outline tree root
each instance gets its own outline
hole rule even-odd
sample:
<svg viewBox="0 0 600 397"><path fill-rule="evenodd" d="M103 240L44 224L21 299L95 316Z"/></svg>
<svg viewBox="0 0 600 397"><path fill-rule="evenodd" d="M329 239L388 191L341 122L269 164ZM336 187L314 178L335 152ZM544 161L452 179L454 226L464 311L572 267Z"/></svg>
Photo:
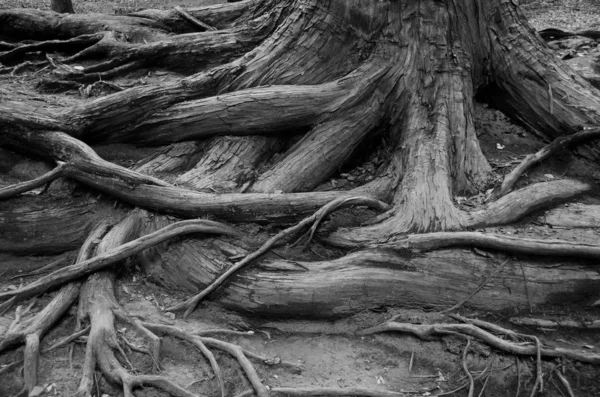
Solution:
<svg viewBox="0 0 600 397"><path fill-rule="evenodd" d="M467 364L466 360L468 351L471 343L471 339L470 337L466 337L467 343L463 351L462 358L462 366L465 373L469 380L468 397L473 397L474 389L475 385L473 376L469 370Z"/></svg>
<svg viewBox="0 0 600 397"><path fill-rule="evenodd" d="M16 297L19 301L36 295L61 285L67 282L98 271L155 245L180 235L194 233L210 233L236 235L236 231L221 223L205 220L188 220L172 224L154 233L144 236L115 248L95 257L58 270L31 283L17 290L0 293L0 300Z"/></svg>
<svg viewBox="0 0 600 397"><path fill-rule="evenodd" d="M544 347L539 345L537 340L535 346L528 343L520 343L507 341L483 329L475 323L471 324L472 320L466 319L469 323L465 324L452 324L448 323L438 324L420 324L400 323L392 320L384 323L358 332L359 335L369 335L382 332L398 332L412 334L422 339L427 340L446 335L461 335L465 337L472 337L476 338L498 350L517 355L548 357L562 357L578 361L596 364L600 364L600 354L562 348ZM509 330L505 330L498 326L494 326L494 331L501 330L503 335L519 335ZM538 339L533 336L527 336L528 339ZM542 371L539 367L537 371Z"/></svg>
<svg viewBox="0 0 600 397"><path fill-rule="evenodd" d="M63 40L49 40L31 44L19 45L13 49L0 54L0 63L7 65L13 65L17 62L20 62L27 53L44 51L43 52L61 51L62 52L73 50L77 51L95 44L102 40L106 35L102 33L96 33L94 34L86 34L71 39Z"/></svg>
<svg viewBox="0 0 600 397"><path fill-rule="evenodd" d="M153 358L157 364L159 357L160 341L154 332L167 334L189 342L200 350L209 361L217 378L223 397L226 393L220 369L213 355L206 346L211 346L227 352L236 358L259 396L269 397L268 391L261 381L247 356L258 357L254 354L249 354L236 345L211 338L194 335L176 327L144 322L130 318L120 307L114 296L112 274L104 272L100 272L90 276L82 290L79 313L80 318L89 318L91 329L87 344L84 371L78 394L87 396L91 394L94 368L97 364L110 382L122 384L124 396L131 397L134 388L141 386L148 386L160 388L175 397L191 397L196 395L175 384L163 376L151 375L135 375L126 370L117 358L118 352L126 362L129 362L124 352L118 343L114 325L115 317L132 325L139 332L153 340ZM114 250L124 246L136 227L136 216L131 216L115 227L102 241L97 251L99 256L104 256Z"/></svg>
<svg viewBox="0 0 600 397"><path fill-rule="evenodd" d="M67 345L81 337L85 335L90 331L90 327L86 327L54 343L54 344L40 352L40 355L50 352L56 349ZM25 360L18 360L0 369L0 375L1 375L10 371L16 367L23 364Z"/></svg>
<svg viewBox="0 0 600 397"><path fill-rule="evenodd" d="M585 129L572 135L565 136L557 138L550 144L533 154L528 155L520 164L507 175L499 188L492 192L492 197L496 199L505 195L511 191L521 175L534 165L546 159L550 156L568 146L578 144L597 137L600 133L600 128L592 128L590 129Z"/></svg>
<svg viewBox="0 0 600 397"><path fill-rule="evenodd" d="M539 319L527 317L512 317L509 321L515 325L533 327L545 329L569 328L583 330L589 330L600 329L600 320L587 321L583 320L579 321L573 320L557 320Z"/></svg>
<svg viewBox="0 0 600 397"><path fill-rule="evenodd" d="M495 201L488 204L482 209L471 212L456 211L460 219L461 227L457 230L469 228L485 227L509 224L518 221L530 213L591 191L592 185L570 179L552 181L537 183L509 193ZM391 240L398 241L404 239L407 233L406 229L399 229L392 217L378 224L354 229L341 229L332 233L324 239L327 243L335 246L352 248L364 246L372 246L380 243L385 244ZM397 204L388 214L399 211ZM435 233L424 234L435 236Z"/></svg>
<svg viewBox="0 0 600 397"><path fill-rule="evenodd" d="M21 143L25 143L25 149L45 157L50 157L57 161L66 163L65 167L61 169L61 173L67 176L85 173L112 178L117 178L131 185L147 184L165 187L172 186L159 179L133 171L100 158L91 147L75 138L60 132L45 132L25 133L21 131L6 132L6 138ZM53 175L57 177L61 175Z"/></svg>
<svg viewBox="0 0 600 397"><path fill-rule="evenodd" d="M378 248L391 248L399 250L420 251L428 251L457 246L470 246L529 255L556 256L591 259L598 259L600 255L600 244L572 243L562 240L532 239L476 232L435 232L437 233L417 234L395 238L372 246Z"/></svg>
<svg viewBox="0 0 600 397"><path fill-rule="evenodd" d="M306 218L297 224L284 230L273 237L266 242L257 250L247 256L242 260L231 267L209 286L199 293L186 301L166 309L174 311L186 308L183 318L187 318L196 307L199 302L215 290L233 275L270 249L275 244L279 241L295 234L307 226L312 224L310 237L323 218L333 211L341 207L352 205L364 205L375 208L379 210L385 210L388 206L384 203L370 198L362 197L351 197L349 198L341 198L333 201L323 207L311 216Z"/></svg>
<svg viewBox="0 0 600 397"><path fill-rule="evenodd" d="M17 314L13 323L0 343L0 352L17 343L25 342L24 363L24 387L29 393L37 385L38 375L38 364L40 352L39 349L40 339L56 321L58 321L79 295L81 283L69 283L60 290L60 291L48 305L34 317L21 323L20 320L20 308L17 308ZM108 224L102 222L88 237L81 248L76 263L82 263L90 257L97 244L106 233L108 229Z"/></svg>
<svg viewBox="0 0 600 397"><path fill-rule="evenodd" d="M66 163L62 162L58 162L58 166L51 171L33 180L19 183L14 185L9 186L0 189L0 200L5 200L44 185L48 184L54 180L59 178L63 176L66 167Z"/></svg>
<svg viewBox="0 0 600 397"><path fill-rule="evenodd" d="M154 113L150 119L139 124L128 133L104 137L112 142L125 141L156 144L205 138L216 135L234 135L281 134L290 131L295 132L304 127L319 123L325 115L331 112L340 99L353 93L349 82L340 80L329 83L309 86L287 85L279 85L247 89L177 104L165 110ZM281 109L286 111L273 112L274 109Z"/></svg>

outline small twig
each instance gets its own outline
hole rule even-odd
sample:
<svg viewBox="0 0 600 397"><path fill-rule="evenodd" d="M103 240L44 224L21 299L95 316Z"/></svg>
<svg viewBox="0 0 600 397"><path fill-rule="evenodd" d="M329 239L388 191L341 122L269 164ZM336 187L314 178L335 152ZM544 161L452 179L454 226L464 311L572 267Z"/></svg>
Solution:
<svg viewBox="0 0 600 397"><path fill-rule="evenodd" d="M439 312L440 314L444 314L458 309L466 303L482 289L487 285L487 283L499 274L503 270L505 266L509 261L509 259L507 259L489 276L473 291L470 295L460 302L449 308Z"/></svg>
<svg viewBox="0 0 600 397"><path fill-rule="evenodd" d="M410 359L408 372L410 373L412 370L413 365L414 361L415 352L413 349L411 355Z"/></svg>
<svg viewBox="0 0 600 397"><path fill-rule="evenodd" d="M474 381L473 377L468 368L466 361L468 350L470 346L471 342L471 338L467 336L467 343L462 356L462 365L465 372L469 380L469 386L468 397L473 397L474 391Z"/></svg>
<svg viewBox="0 0 600 397"><path fill-rule="evenodd" d="M160 371L160 367L154 356L148 349L137 346L129 341L124 335L120 335L125 344L133 351L144 354L150 356L157 372Z"/></svg>
<svg viewBox="0 0 600 397"><path fill-rule="evenodd" d="M18 275L11 278L10 280L37 275L38 275L56 267L66 261L67 257L65 256L63 257L58 259L44 266L29 273L23 274Z"/></svg>
<svg viewBox="0 0 600 397"><path fill-rule="evenodd" d="M533 307L530 298L528 287L527 280L523 265L522 264L520 260L518 260L522 274L523 278L524 286L525 291L530 313L533 313Z"/></svg>
<svg viewBox="0 0 600 397"><path fill-rule="evenodd" d="M567 390L567 393L568 391L570 397L575 397L575 395L568 381L560 372L561 371L556 371L555 373L563 385Z"/></svg>
<svg viewBox="0 0 600 397"><path fill-rule="evenodd" d="M190 14L181 7L179 6L175 6L174 9L180 16L202 31L206 30L209 31L216 31L217 29L199 20Z"/></svg>
<svg viewBox="0 0 600 397"><path fill-rule="evenodd" d="M0 305L0 316L3 316L13 305L16 301L16 296L15 296Z"/></svg>
<svg viewBox="0 0 600 397"><path fill-rule="evenodd" d="M516 397L518 397L520 393L521 381L521 380L520 359L516 356L515 357L516 362L517 380L517 390L515 396Z"/></svg>
<svg viewBox="0 0 600 397"><path fill-rule="evenodd" d="M491 372L486 378L482 387L479 394L478 393L478 397L482 397L488 382L491 376Z"/></svg>
<svg viewBox="0 0 600 397"><path fill-rule="evenodd" d="M543 371L541 357L541 343L535 335L530 337L535 340L536 344L536 351L537 373L536 380L534 384L533 389L530 396L533 397L536 393L539 386L539 393L543 393L544 389L543 378Z"/></svg>

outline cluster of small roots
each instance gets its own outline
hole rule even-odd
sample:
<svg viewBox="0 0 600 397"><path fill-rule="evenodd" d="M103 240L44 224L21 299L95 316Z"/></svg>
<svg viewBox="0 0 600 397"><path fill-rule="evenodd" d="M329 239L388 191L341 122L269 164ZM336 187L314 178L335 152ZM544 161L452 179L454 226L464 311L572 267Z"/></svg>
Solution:
<svg viewBox="0 0 600 397"><path fill-rule="evenodd" d="M441 306L454 299L452 311L466 305L488 310L544 304L557 296L573 299L597 292L600 276L585 263L549 269L534 261L520 266L510 258L500 265L488 256L450 249L464 246L525 256L555 256L598 260L600 245L524 238L473 231L477 228L514 223L536 211L593 191L591 184L566 178L514 188L526 170L565 147L583 143L587 157L597 159L595 139L600 133L600 91L559 62L525 21L513 0L417 1L299 0L248 0L193 9L147 10L125 15L76 15L30 10L0 10L0 72L8 79L37 75L39 93L24 100L0 100L0 142L1 148L54 163L56 168L35 179L0 188L1 203L10 203L16 232L26 235L29 228L57 234L56 225L71 219L75 243L17 244L5 249L16 254L66 251L83 242L76 261L16 289L0 293L2 312L45 292L60 289L51 302L34 316L20 306L0 345L0 350L25 343L24 360L1 370L5 372L23 363L26 395L38 384L37 369L41 338L78 299L77 330L49 350L86 336L86 352L79 394L92 396L97 368L128 397L139 387L156 387L175 397L195 395L160 374L160 335L182 339L199 350L210 363L225 397L224 381L211 349L223 350L235 358L254 389L244 394L400 396L414 391L388 392L358 389L266 388L249 359L274 363L232 344L173 326L149 323L125 313L114 294L115 267L134 257L146 270L164 266L168 273L189 272L199 293L168 309L189 315L213 291L227 290L215 298L226 307L260 314L322 317L349 315L374 306ZM487 88L495 93L492 100L549 145L525 158L497 187L490 184L492 170L479 145L475 128L473 96ZM520 335L488 323L454 316L458 323L408 324L392 320L363 332L403 331L425 339L460 334L466 339L465 357L473 337L509 354L537 357L538 374L533 393L543 390L542 357L559 357L599 364L598 354L543 346L536 337ZM23 194L48 185L63 177L102 194L101 198L80 200L78 210L55 210L36 215L34 223L20 222L19 213L29 208ZM310 243L314 239L354 251L337 259L311 262L284 259L241 272L279 244ZM355 160L373 142L381 142L373 180L349 190L322 188L341 168ZM101 158L90 144L164 145L153 155L128 168ZM372 218L365 224L339 229L325 236L316 230L334 210L351 206L369 207ZM238 223L291 224L254 250L242 245ZM78 90L85 99L97 88L111 94L65 106L42 93ZM167 73L170 80L128 88L120 78L145 76L149 67ZM126 352L130 349L151 355L155 374L136 374ZM116 334L115 321L124 322L148 342L143 348ZM455 194L485 197L480 206L467 212L455 204ZM473 395L476 380L490 378L489 368L475 377L464 364L469 395ZM485 290L490 279L503 277L502 286ZM168 248L166 243L181 235L191 237ZM437 284L447 284L447 290L440 292Z"/></svg>

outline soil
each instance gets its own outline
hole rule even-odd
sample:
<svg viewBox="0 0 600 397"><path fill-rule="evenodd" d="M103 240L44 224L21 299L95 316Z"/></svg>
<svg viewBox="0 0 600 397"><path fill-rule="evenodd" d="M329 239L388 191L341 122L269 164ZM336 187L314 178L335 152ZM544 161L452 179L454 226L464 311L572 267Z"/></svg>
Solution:
<svg viewBox="0 0 600 397"><path fill-rule="evenodd" d="M329 321L312 321L297 319L254 318L228 311L210 302L203 303L188 320L176 319L161 309L185 298L189 292L164 287L159 280L144 276L138 267L133 264L118 277L117 299L129 313L156 322L177 325L188 330L223 329L247 331L247 336L219 334L220 338L236 343L257 353L302 365L305 370L297 372L281 367L256 363L257 370L266 385L294 387L309 386L347 387L364 387L376 390L406 391L418 395L434 395L452 390L466 381L461 360L465 342L462 338L446 337L438 341L423 341L410 336L395 334L382 334L364 337L356 336L355 331L380 323L400 312L392 308L380 308L348 318ZM496 170L490 186L497 182L523 158L541 147L540 142L500 112L481 103L477 105L477 128L485 155ZM600 335L597 331L539 330L514 327L507 319L520 315L559 319L568 318L580 320L598 318L598 309L588 307L533 307L534 313L486 313L463 310L462 315L484 319L526 333L536 333L544 344L574 348L586 348L600 353ZM529 394L535 380L535 361L529 358L517 362L516 357L495 352L483 344L475 343L467 357L468 367L475 375L493 361L493 373L481 396L512 396ZM163 341L161 366L164 374L194 393L210 396L219 395L218 384L207 361L188 345L167 337ZM572 31L597 28L600 17L600 6L590 1L525 1L524 8L535 28L555 27ZM77 390L84 354L84 344L75 342L71 360L68 346L40 356L40 383L48 396L70 396ZM600 396L600 367L561 360L545 360L544 367L546 388L544 396L568 395L554 371L561 371L570 382L577 396ZM596 185L600 179L600 168L580 155L563 153L529 172L519 183L524 185L539 181L565 177L591 178ZM597 242L600 236L600 229L565 228L548 225L543 211L510 227L493 228L494 232L544 238L560 232L562 239ZM74 2L75 12L125 12L145 8L165 8L215 3L220 1L127 0ZM34 278L23 275L55 260L60 256L18 257L0 253L0 291L13 288ZM35 177L48 171L50 165L0 150L0 187ZM326 184L328 188L345 188L369 180L380 165L375 155L359 161ZM94 148L103 158L130 167L163 148L135 148L125 145L106 145ZM0 78L0 96L16 101L35 95L35 86L42 75L24 73L19 81ZM228 397L251 388L237 363L227 355L215 352L223 373ZM110 87L95 86L65 93L56 92L50 104L41 102L39 106L65 106L112 92ZM157 71L146 71L113 81L122 88L137 84L150 84L178 78L173 74ZM74 308L43 339L42 348L71 333L75 326ZM23 383L18 370L0 376L0 397L11 395L21 389ZM49 8L48 0L2 0L0 8L24 7ZM137 371L150 373L154 364L147 356L131 351L131 359ZM122 396L122 391L99 377L97 396ZM72 188L72 182L54 182L47 194L57 196ZM22 357L21 348L0 356L0 368ZM421 311L407 312L400 313L411 322L427 321L429 314ZM0 336L11 323L15 314L11 311L0 318ZM478 197L457 197L458 204L469 207L483 200ZM33 305L31 313L41 310L52 297L45 294ZM142 345L144 341L125 327L122 333L135 344ZM141 389L135 394L140 397L163 395L155 389ZM349 212L335 216L331 224L342 225ZM600 205L600 200L584 196L579 202ZM477 381L477 394L482 387L482 381ZM254 231L262 239L265 231ZM467 395L465 389L453 395ZM29 194L41 194L41 188ZM169 174L160 176L169 181ZM362 213L350 213L359 218Z"/></svg>

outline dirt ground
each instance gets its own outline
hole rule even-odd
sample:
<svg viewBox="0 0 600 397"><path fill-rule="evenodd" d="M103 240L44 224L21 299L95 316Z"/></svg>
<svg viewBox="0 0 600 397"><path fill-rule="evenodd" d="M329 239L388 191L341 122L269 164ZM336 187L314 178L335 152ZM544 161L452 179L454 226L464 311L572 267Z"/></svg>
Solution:
<svg viewBox="0 0 600 397"><path fill-rule="evenodd" d="M375 390L405 391L409 395L440 395L466 383L460 357L465 345L464 339L451 337L425 342L411 336L390 334L361 337L354 335L356 331L380 323L400 312L393 308L381 308L348 318L329 321L257 318L230 312L210 302L201 305L188 320L174 319L162 309L186 297L187 293L158 285L159 281L143 275L135 265L119 275L117 297L126 311L154 322L177 325L188 330L226 329L244 331L246 335L216 334L219 338L235 343L263 355L302 365L304 369L299 371L275 365L255 363L260 376L269 387L288 386L366 387ZM495 169L498 180L526 155L540 148L541 144L522 128L512 123L506 116L484 104L477 104L477 127L485 154ZM492 364L492 375L480 396L528 396L535 380L535 361L531 358L520 359L494 351L476 342L466 360L473 375ZM200 354L185 344L170 338L164 338L161 365L164 374L194 393L209 396L219 396L219 388L210 366ZM600 5L594 0L584 1L521 1L535 28L555 27L572 31L600 27ZM41 356L40 378L48 396L70 396L77 389L84 356L84 341L77 341L71 358L67 346ZM544 360L545 396L567 396L567 392L555 373L560 370L569 381L577 396L600 396L600 367L562 360ZM531 313L490 313L474 312L467 309L460 314L483 319L526 333L536 333L544 344L600 351L599 331L539 330L516 327L508 321L510 317ZM500 233L550 238L560 232L563 239L598 242L600 229L566 228L549 224L543 211L514 226L488 229ZM594 178L596 184L600 179L600 168L581 157L566 153L532 170L519 182L523 184L565 176ZM15 257L0 253L0 290L13 289L33 279L24 275L59 257ZM124 12L145 8L167 8L177 5L190 6L221 1L126 0L75 2L75 12ZM3 151L0 155L0 187L47 172L48 165ZM216 356L223 372L228 397L251 388L237 362L228 356L217 352ZM599 310L581 306L533 307L535 317L583 319L597 319ZM125 145L95 148L102 157L120 164L130 166L160 148L133 150ZM26 73L17 82L4 78L0 79L0 96L14 100L32 95L38 75ZM342 188L365 181L377 168L376 159L369 158L338 176L330 185ZM178 78L158 71L147 71L115 81L118 85L149 84ZM43 339L42 348L71 333L75 329L75 308ZM87 92L55 93L53 105L65 105L110 93L109 87ZM0 375L0 397L9 396L21 389L22 382L19 370ZM49 0L0 0L0 8L23 7L48 8ZM130 352L135 371L150 373L154 363L144 354ZM99 376L96 392L98 397L122 396L122 392ZM0 356L0 369L23 356L21 348ZM403 317L414 322L426 321L430 314L421 311L403 312ZM0 336L11 323L15 314L11 311L0 318ZM123 335L140 346L144 342L128 328L118 328ZM135 394L140 397L162 396L156 389L141 389ZM46 294L33 305L32 313L39 311L52 297ZM465 206L476 204L480 197L457 198L458 203ZM600 205L600 200L584 196L579 202ZM62 189L60 183L54 183L50 195ZM483 385L482 379L477 382L476 396ZM449 395L467 395L464 390Z"/></svg>

